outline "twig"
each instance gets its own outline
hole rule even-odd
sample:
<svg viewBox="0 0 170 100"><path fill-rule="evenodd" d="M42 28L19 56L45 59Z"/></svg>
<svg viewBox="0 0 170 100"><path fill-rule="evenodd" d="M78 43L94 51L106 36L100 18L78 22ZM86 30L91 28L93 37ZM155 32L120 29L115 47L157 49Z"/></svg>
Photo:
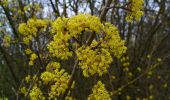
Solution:
<svg viewBox="0 0 170 100"><path fill-rule="evenodd" d="M100 21L102 22L103 21L105 17L107 12L108 12L109 9L107 9L110 5L112 1L113 0L107 0L107 2L105 6L100 15Z"/></svg>
<svg viewBox="0 0 170 100"><path fill-rule="evenodd" d="M35 81L38 74L39 74L39 70L36 74L35 80L34 78L32 81L32 82L29 87L27 93L25 97L27 99L31 90L34 85L34 83L37 81Z"/></svg>
<svg viewBox="0 0 170 100"><path fill-rule="evenodd" d="M107 7L109 7L112 1L113 0L108 0L105 6L100 15L100 21L102 22L104 19L106 15L106 14L108 11ZM87 45L90 45L93 40L95 36L95 33L92 33L87 42Z"/></svg>
<svg viewBox="0 0 170 100"><path fill-rule="evenodd" d="M78 63L78 59L76 59L74 65L70 79L68 83L68 87L64 93L62 97L62 100L65 100L65 98L67 95L72 85L74 77L75 77L75 74Z"/></svg>
<svg viewBox="0 0 170 100"><path fill-rule="evenodd" d="M157 67L157 66L161 64L162 63L157 63L154 65L150 68L149 68L143 73L136 78L124 85L120 87L117 91L113 92L112 96L116 94L124 89L130 85L134 83L145 75L150 71Z"/></svg>

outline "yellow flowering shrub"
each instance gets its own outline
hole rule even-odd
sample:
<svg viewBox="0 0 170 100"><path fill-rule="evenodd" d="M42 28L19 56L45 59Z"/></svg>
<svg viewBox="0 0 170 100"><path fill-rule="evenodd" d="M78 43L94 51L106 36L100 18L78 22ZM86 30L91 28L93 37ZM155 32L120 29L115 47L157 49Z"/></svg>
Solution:
<svg viewBox="0 0 170 100"><path fill-rule="evenodd" d="M142 99L154 99L161 95L154 91L159 90L155 87L161 85L159 89L161 91L169 91L169 83L166 81L170 79L167 75L161 74L167 72L166 66L155 71L153 70L167 59L167 58L163 56L163 51L168 52L168 50L158 50L165 46L166 46L164 36L166 31L161 35L158 34L162 32L156 29L167 27L168 23L160 23L167 21L162 19L169 16L166 16L168 2L161 2L164 0L154 0L145 3L147 9L145 9L148 14L144 20L139 23L129 24L125 21L131 22L134 20L139 21L141 16L144 14L143 9L144 0L77 0L75 1L67 0L63 2L60 0L51 0L47 3L42 0L15 0L0 0L1 9L1 13L0 32L1 41L0 48L0 54L1 64L0 72L3 74L0 81L1 95L0 100L4 100L7 95L9 99L34 100L73 100L77 99L82 100L86 99L91 100L110 100L120 98L130 100L135 98ZM149 26L150 24L155 25L155 27L150 27L156 30L154 31L143 26ZM87 14L78 14L81 12L89 12L93 15ZM131 50L126 53L127 48L125 45L126 43ZM37 18L48 18L52 20L40 19ZM167 92L161 97L163 97L168 96ZM151 21L151 19L155 20L157 19L161 21ZM152 82L158 80L159 84ZM122 11L127 10L127 15ZM18 22L25 22L21 23L18 28ZM126 39L127 43L122 39L122 38ZM121 33L121 37L119 33L119 29ZM161 56L157 53L161 52ZM36 66L34 67L26 67L28 66ZM13 89L10 91L5 89ZM155 33L150 36L150 33ZM9 32L7 36L6 31ZM98 1L97 3L92 1ZM155 46L151 44L156 44ZM130 55L128 59L128 54ZM142 85L141 83L146 83Z"/></svg>
<svg viewBox="0 0 170 100"><path fill-rule="evenodd" d="M111 64L113 60L111 55L113 55L118 58L120 58L126 51L125 42L121 39L119 35L118 30L116 27L109 23L102 24L99 18L95 16L92 16L88 14L79 14L79 15L71 17L72 18L62 18L60 17L52 23L52 28L51 32L54 34L53 39L54 40L50 42L48 46L49 52L55 57L62 59L66 59L66 60L70 57L72 57L73 53L70 49L70 48L74 47L73 43L70 43L71 40L79 37L84 34L88 34L88 35L92 34L96 34L102 37L98 40L93 39L89 46L89 40L84 40L86 41L82 46L79 42L78 48L76 51L77 56L79 61L80 61L79 64L82 70L83 70L83 74L85 77L89 77L90 75L99 74L100 76L107 72L108 67L109 69L109 64Z"/></svg>
<svg viewBox="0 0 170 100"><path fill-rule="evenodd" d="M143 8L144 0L129 0L129 4L130 8L129 14L126 18L126 21L131 22L132 22L133 18L134 19L138 21L140 20L141 16L143 16L143 14L144 14L142 10L143 10Z"/></svg>
<svg viewBox="0 0 170 100"><path fill-rule="evenodd" d="M111 100L110 94L108 92L105 88L104 84L100 81L99 80L95 86L94 84L94 87L92 89L92 94L89 95L88 100Z"/></svg>
<svg viewBox="0 0 170 100"><path fill-rule="evenodd" d="M90 14L79 14L79 15L68 18L59 17L51 23L49 27L51 33L50 35L54 38L48 42L47 47L49 54L48 56L54 57L54 59L61 60L68 60L74 58L78 61L77 65L81 69L83 76L87 78L96 74L97 75L101 76L106 73L107 73L111 63L113 62L113 57L120 59L125 52L126 54L126 47L124 42L119 35L118 29L113 25L109 23L101 23L99 18L95 16L91 16ZM29 94L31 99L40 98L38 95L41 95L43 100L45 95L45 97L51 100L52 99L61 98L64 94L68 88L73 88L75 82L73 81L70 86L69 82L72 77L67 73L65 69L62 68L58 62L50 62L42 72L36 78L35 84L40 84L34 86ZM37 19L31 19L26 23L20 24L18 29L20 33L24 38L24 43L29 44L36 37L42 32L46 30L48 23L48 21ZM101 81L100 81L93 87L91 96L87 99L91 100L95 99L97 100L104 99L109 100L111 99L109 94L105 88ZM29 65L33 66L38 57L34 52L29 49L25 49L25 53L30 56ZM26 76L25 79L25 83L29 83L31 80L35 79L34 76ZM64 99L69 100L75 99L68 93ZM43 95L44 91L43 91L42 87L49 87L47 93ZM27 88L23 88L22 91L25 92L27 91ZM81 37L86 36L86 39ZM94 37L97 36L98 38Z"/></svg>

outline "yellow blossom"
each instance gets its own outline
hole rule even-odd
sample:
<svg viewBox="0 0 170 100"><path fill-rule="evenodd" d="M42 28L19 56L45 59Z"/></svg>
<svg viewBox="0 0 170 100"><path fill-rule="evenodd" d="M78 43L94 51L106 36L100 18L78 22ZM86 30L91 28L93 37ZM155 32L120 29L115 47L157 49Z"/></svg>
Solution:
<svg viewBox="0 0 170 100"><path fill-rule="evenodd" d="M162 87L167 88L168 86L168 84L166 83L162 85L164 86Z"/></svg>
<svg viewBox="0 0 170 100"><path fill-rule="evenodd" d="M157 58L157 61L160 62L163 60L161 58Z"/></svg>
<svg viewBox="0 0 170 100"><path fill-rule="evenodd" d="M25 87L21 87L19 91L21 91L19 92L25 95L27 92L27 88Z"/></svg>
<svg viewBox="0 0 170 100"><path fill-rule="evenodd" d="M150 95L149 98L149 100L153 100L154 99L153 95Z"/></svg>
<svg viewBox="0 0 170 100"><path fill-rule="evenodd" d="M48 71L52 73L54 73L54 71L60 68L60 63L56 62L52 62L48 63L48 64L46 68L46 71Z"/></svg>
<svg viewBox="0 0 170 100"><path fill-rule="evenodd" d="M28 76L25 77L25 81L28 83L29 82L31 78L29 74Z"/></svg>
<svg viewBox="0 0 170 100"><path fill-rule="evenodd" d="M44 84L48 84L50 82L54 82L55 74L54 74L50 72L43 72L41 75L41 79L43 80Z"/></svg>
<svg viewBox="0 0 170 100"><path fill-rule="evenodd" d="M45 31L47 27L47 26L49 23L49 21L47 20L38 19L34 18L35 19L32 18L28 20L27 23L21 23L18 28L18 30L23 37L23 42L28 45L30 42L31 41L32 41L34 37L37 37L38 33L41 33Z"/></svg>
<svg viewBox="0 0 170 100"><path fill-rule="evenodd" d="M37 56L34 52L33 54L31 54L30 60L33 61L37 58Z"/></svg>
<svg viewBox="0 0 170 100"><path fill-rule="evenodd" d="M101 44L102 47L105 48L109 49L109 52L113 53L115 57L120 58L125 52L126 54L126 49L128 49L124 46L125 44L125 42L121 39L119 35L118 30L116 27L109 23L105 23L105 26L104 31L106 36L104 38L102 43Z"/></svg>
<svg viewBox="0 0 170 100"><path fill-rule="evenodd" d="M126 67L130 65L130 63L129 62L125 62L124 64L123 62L123 67Z"/></svg>
<svg viewBox="0 0 170 100"><path fill-rule="evenodd" d="M131 98L128 94L126 97L126 100L131 100Z"/></svg>
<svg viewBox="0 0 170 100"><path fill-rule="evenodd" d="M104 84L100 81L99 80L95 86L94 84L94 87L92 89L92 94L89 95L88 100L111 100L111 98L108 92L105 88Z"/></svg>
<svg viewBox="0 0 170 100"><path fill-rule="evenodd" d="M45 100L45 98L42 93L40 89L41 88L39 88L36 86L34 86L30 92L29 95L31 100Z"/></svg>
<svg viewBox="0 0 170 100"><path fill-rule="evenodd" d="M137 21L139 21L141 16L143 16L143 14L144 14L142 10L143 10L143 8L144 0L129 0L129 4L130 8L129 14L126 18L126 21L131 22L132 22L133 18Z"/></svg>
<svg viewBox="0 0 170 100"><path fill-rule="evenodd" d="M29 64L31 66L33 66L34 62L37 58L38 57L34 52L32 55L31 53Z"/></svg>
<svg viewBox="0 0 170 100"><path fill-rule="evenodd" d="M47 65L46 70L46 71L41 74L41 79L45 85L49 84L51 88L50 89L49 95L49 99L53 99L60 96L62 94L63 94L68 87L68 83L70 78L70 74L69 76L68 74L64 69L60 69L60 64L56 62L51 62ZM74 85L74 83L72 86L73 89Z"/></svg>
<svg viewBox="0 0 170 100"><path fill-rule="evenodd" d="M102 50L97 49L93 50L89 48L91 47L87 47L83 46L84 47L79 48L77 52L76 51L78 58L78 60L80 60L79 64L81 67L83 71L83 75L86 77L90 77L88 76L93 75L97 73L98 74L101 76L102 74L106 73L108 68L109 68L109 63L110 65L112 61L113 61L111 56L107 49L100 49Z"/></svg>
<svg viewBox="0 0 170 100"><path fill-rule="evenodd" d="M72 56L72 52L70 52L68 47L69 45L68 40L70 39L70 35L66 32L67 33L58 32L55 36L54 34L53 42L52 40L48 46L49 52L52 53L53 56L63 59L69 59L67 58Z"/></svg>
<svg viewBox="0 0 170 100"><path fill-rule="evenodd" d="M80 34L83 30L92 31L90 32L94 31L95 33L99 33L103 28L103 27L102 23L101 23L99 18L95 16L91 16L90 14L80 14L78 15L73 17L68 21L67 28L71 34L71 36L77 37L75 36L78 34Z"/></svg>
<svg viewBox="0 0 170 100"><path fill-rule="evenodd" d="M26 48L25 53L29 55L30 54L33 52L29 49L27 49Z"/></svg>
<svg viewBox="0 0 170 100"><path fill-rule="evenodd" d="M3 43L4 47L8 48L9 47L10 47L11 36L7 34L6 34L3 39Z"/></svg>
<svg viewBox="0 0 170 100"><path fill-rule="evenodd" d="M139 67L137 67L137 69L140 73L142 69Z"/></svg>

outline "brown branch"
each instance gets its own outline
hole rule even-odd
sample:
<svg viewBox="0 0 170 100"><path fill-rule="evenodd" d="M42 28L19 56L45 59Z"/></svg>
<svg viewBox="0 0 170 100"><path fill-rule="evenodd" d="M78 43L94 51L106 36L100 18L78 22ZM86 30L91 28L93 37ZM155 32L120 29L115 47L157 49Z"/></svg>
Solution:
<svg viewBox="0 0 170 100"><path fill-rule="evenodd" d="M123 6L110 6L112 7L107 7L108 10L114 8L120 9L119 8L124 10L131 11L131 10Z"/></svg>
<svg viewBox="0 0 170 100"><path fill-rule="evenodd" d="M63 11L62 15L65 17L67 17L67 7L66 2L67 1L63 0Z"/></svg>
<svg viewBox="0 0 170 100"><path fill-rule="evenodd" d="M91 11L91 15L95 14L94 13L94 9L95 5L94 7L95 1L93 0L88 0L87 2L89 3L89 7Z"/></svg>
<svg viewBox="0 0 170 100"><path fill-rule="evenodd" d="M24 22L27 22L28 18L27 19L26 14L24 10L24 6L22 2L22 0L18 0L19 6L21 10L24 14Z"/></svg>
<svg viewBox="0 0 170 100"><path fill-rule="evenodd" d="M101 45L102 41L99 41L97 45L91 48L92 50L93 48L93 50L97 48Z"/></svg>
<svg viewBox="0 0 170 100"><path fill-rule="evenodd" d="M73 40L74 40L81 46L82 45L81 41L74 37L73 36Z"/></svg>
<svg viewBox="0 0 170 100"><path fill-rule="evenodd" d="M105 20L106 15L109 9L107 9L110 5L112 1L113 0L107 0L106 4L100 15L100 21L103 22L101 21Z"/></svg>
<svg viewBox="0 0 170 100"><path fill-rule="evenodd" d="M56 9L52 0L50 0L50 2L52 6L53 11L58 15L56 16L60 16L60 14L58 10Z"/></svg>
<svg viewBox="0 0 170 100"><path fill-rule="evenodd" d="M25 100L28 100L28 97L31 90L34 85L34 84L36 81L37 76L39 75L39 71L38 70L36 74L35 77L36 75L35 79L32 80L28 89L27 93L25 97Z"/></svg>
<svg viewBox="0 0 170 100"><path fill-rule="evenodd" d="M73 83L74 78L76 74L75 74L78 63L78 59L76 59L74 65L70 79L68 83L68 87L64 93L62 97L62 100L65 100L65 98L67 95Z"/></svg>
<svg viewBox="0 0 170 100"><path fill-rule="evenodd" d="M43 71L45 67L41 58L40 55L39 51L36 52L36 53L38 57L38 61L39 61L41 67L40 68L41 71Z"/></svg>
<svg viewBox="0 0 170 100"><path fill-rule="evenodd" d="M108 0L105 6L100 15L100 20L101 22L104 21L104 20L106 16L106 14L108 11L107 7L109 7L112 1L113 0ZM90 45L94 38L95 37L95 33L93 32L90 37L89 37L87 41L87 45Z"/></svg>

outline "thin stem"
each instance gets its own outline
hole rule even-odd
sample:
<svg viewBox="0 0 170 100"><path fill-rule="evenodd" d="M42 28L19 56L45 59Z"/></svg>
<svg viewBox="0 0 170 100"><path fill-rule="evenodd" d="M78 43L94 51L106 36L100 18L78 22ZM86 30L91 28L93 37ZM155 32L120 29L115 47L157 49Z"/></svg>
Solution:
<svg viewBox="0 0 170 100"><path fill-rule="evenodd" d="M157 63L155 64L149 68L143 73L141 74L137 77L126 84L120 87L117 91L113 92L112 96L113 96L124 89L130 85L134 83L147 74L147 73L155 68L161 64L162 63Z"/></svg>
<svg viewBox="0 0 170 100"><path fill-rule="evenodd" d="M74 65L70 79L68 83L68 87L64 93L62 99L63 100L65 100L65 98L67 95L72 85L74 77L75 77L75 74L78 63L78 59L76 59Z"/></svg>

